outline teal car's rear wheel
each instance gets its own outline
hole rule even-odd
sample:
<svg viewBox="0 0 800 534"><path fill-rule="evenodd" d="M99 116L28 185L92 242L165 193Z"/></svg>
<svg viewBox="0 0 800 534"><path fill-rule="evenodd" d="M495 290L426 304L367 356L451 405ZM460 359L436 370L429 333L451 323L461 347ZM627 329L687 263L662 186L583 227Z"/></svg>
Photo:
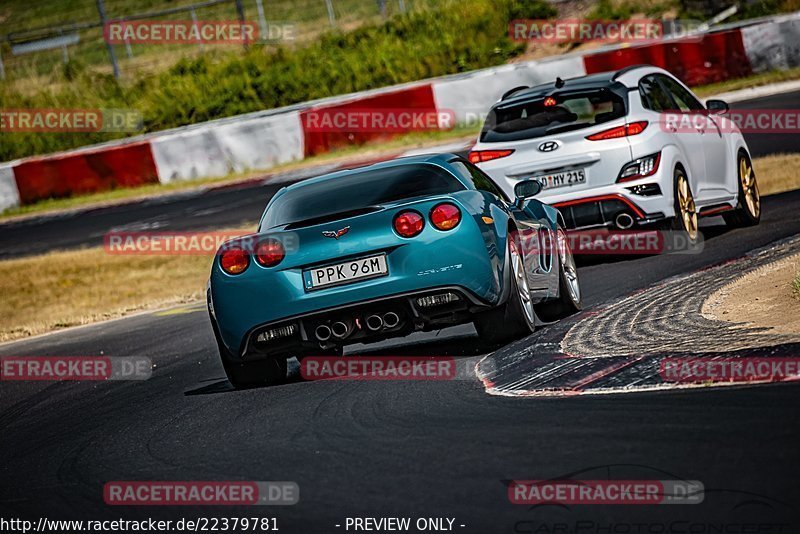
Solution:
<svg viewBox="0 0 800 534"><path fill-rule="evenodd" d="M508 244L508 255L510 266L510 294L504 304L477 317L474 321L475 328L482 340L490 342L506 342L532 333L535 328L535 313L530 293L521 247L516 239L509 235Z"/></svg>
<svg viewBox="0 0 800 534"><path fill-rule="evenodd" d="M287 358L283 357L275 357L265 360L259 360L250 362L232 363L223 357L222 360L225 371L229 381L234 387L238 389L283 383L286 379L287 373Z"/></svg>
<svg viewBox="0 0 800 534"><path fill-rule="evenodd" d="M232 362L233 356L222 341L214 316L209 314L210 319L220 355L220 359L227 377L232 386L237 389L278 384L284 382L287 376L288 362L286 357L274 357L268 360L260 360L248 362Z"/></svg>

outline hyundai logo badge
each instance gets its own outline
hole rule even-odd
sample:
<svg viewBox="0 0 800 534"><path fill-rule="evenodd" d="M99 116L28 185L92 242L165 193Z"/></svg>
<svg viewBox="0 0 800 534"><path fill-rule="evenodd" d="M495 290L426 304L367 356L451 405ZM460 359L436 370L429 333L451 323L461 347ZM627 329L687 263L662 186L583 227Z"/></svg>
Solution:
<svg viewBox="0 0 800 534"><path fill-rule="evenodd" d="M554 151L560 147L560 143L557 141L547 141L542 143L538 146L538 150L544 152Z"/></svg>

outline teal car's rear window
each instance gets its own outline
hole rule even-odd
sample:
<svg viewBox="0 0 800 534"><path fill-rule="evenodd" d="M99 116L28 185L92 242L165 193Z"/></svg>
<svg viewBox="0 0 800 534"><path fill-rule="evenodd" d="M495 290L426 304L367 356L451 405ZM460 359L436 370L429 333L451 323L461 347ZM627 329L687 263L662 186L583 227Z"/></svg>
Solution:
<svg viewBox="0 0 800 534"><path fill-rule="evenodd" d="M421 163L366 170L319 182L310 181L285 192L268 208L261 229L290 225L295 227L320 223L347 215L367 212L383 204L416 197L450 193L467 189L458 179L446 170L435 165Z"/></svg>

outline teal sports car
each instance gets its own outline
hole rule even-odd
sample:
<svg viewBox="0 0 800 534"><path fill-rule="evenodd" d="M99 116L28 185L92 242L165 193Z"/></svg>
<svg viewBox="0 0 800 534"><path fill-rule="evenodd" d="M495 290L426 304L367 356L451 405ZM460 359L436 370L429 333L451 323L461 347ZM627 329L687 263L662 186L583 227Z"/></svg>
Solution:
<svg viewBox="0 0 800 534"><path fill-rule="evenodd" d="M235 388L278 383L285 379L289 357L341 355L344 345L371 342L473 322L481 339L498 344L533 332L537 316L544 321L552 321L581 309L581 294L575 266L559 211L532 198L542 188L537 180L518 182L513 200L482 171L459 155L447 154L408 157L316 177L283 188L267 203L257 233L226 242L215 255L207 293L208 309L226 374Z"/></svg>

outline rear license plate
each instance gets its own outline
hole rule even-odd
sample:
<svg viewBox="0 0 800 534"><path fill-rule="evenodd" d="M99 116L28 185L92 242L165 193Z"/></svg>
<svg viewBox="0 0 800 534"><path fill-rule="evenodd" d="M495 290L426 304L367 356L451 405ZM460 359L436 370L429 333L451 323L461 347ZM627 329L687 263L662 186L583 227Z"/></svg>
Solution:
<svg viewBox="0 0 800 534"><path fill-rule="evenodd" d="M543 189L550 189L571 186L584 183L586 182L585 169L579 169L545 175L534 176L534 179L539 181L542 185Z"/></svg>
<svg viewBox="0 0 800 534"><path fill-rule="evenodd" d="M382 254L312 269L305 271L305 281L307 289L316 289L328 286L349 283L369 278L388 275L388 268L385 254Z"/></svg>

